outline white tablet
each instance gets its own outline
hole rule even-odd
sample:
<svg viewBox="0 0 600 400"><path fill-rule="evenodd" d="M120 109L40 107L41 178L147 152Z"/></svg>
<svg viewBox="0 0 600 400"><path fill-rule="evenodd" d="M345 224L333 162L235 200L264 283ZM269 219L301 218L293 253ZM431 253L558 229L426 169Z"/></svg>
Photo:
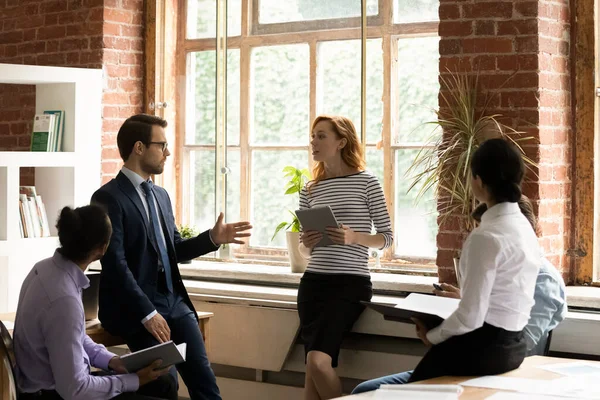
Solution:
<svg viewBox="0 0 600 400"><path fill-rule="evenodd" d="M339 227L340 225L337 221L333 212L330 206L317 206L319 207L307 208L309 209L296 210L296 214L304 231L318 231L322 233L324 237L314 246L317 247L327 246L335 244L328 236L326 230L327 227Z"/></svg>

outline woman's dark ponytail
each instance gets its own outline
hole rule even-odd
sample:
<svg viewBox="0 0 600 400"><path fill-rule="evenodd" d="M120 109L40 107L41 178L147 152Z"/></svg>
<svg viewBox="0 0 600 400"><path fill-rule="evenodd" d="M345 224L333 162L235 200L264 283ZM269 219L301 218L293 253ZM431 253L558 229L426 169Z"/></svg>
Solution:
<svg viewBox="0 0 600 400"><path fill-rule="evenodd" d="M503 139L490 139L481 144L474 154L471 163L471 169L473 176L479 176L483 183L488 189L496 202L518 202L522 195L521 186L525 172L525 168L523 160L519 150L514 145Z"/></svg>
<svg viewBox="0 0 600 400"><path fill-rule="evenodd" d="M107 215L103 209L95 204L73 209L69 207L64 207L61 211L56 226L61 247L60 252L67 258L75 262L79 262L87 260L90 256L92 251L108 243L112 232L112 228Z"/></svg>

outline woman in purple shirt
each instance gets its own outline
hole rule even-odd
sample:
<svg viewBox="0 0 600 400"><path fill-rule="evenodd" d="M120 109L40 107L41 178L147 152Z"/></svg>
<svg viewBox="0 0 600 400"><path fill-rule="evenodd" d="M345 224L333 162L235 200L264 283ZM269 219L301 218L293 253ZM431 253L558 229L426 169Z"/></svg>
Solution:
<svg viewBox="0 0 600 400"><path fill-rule="evenodd" d="M86 206L74 209L64 207L56 225L61 246L52 257L38 262L24 281L19 298L14 331L14 347L17 366L16 371L18 387L21 392L19 399L53 400L66 399L104 400L113 398L126 399L177 399L177 384L168 373L168 369L159 369L160 360L135 373L127 373L120 358L101 345L95 343L85 334L85 319L81 296L82 290L89 286L89 281L84 272L89 264L101 258L106 251L112 232L111 224L105 212L99 206ZM92 366L108 372L97 376L90 372ZM156 397L143 396L142 391Z"/></svg>

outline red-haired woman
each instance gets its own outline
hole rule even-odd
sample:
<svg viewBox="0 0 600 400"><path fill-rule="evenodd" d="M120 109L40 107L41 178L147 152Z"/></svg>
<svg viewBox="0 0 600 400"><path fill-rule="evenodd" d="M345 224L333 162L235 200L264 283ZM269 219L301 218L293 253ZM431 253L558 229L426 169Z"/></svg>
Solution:
<svg viewBox="0 0 600 400"><path fill-rule="evenodd" d="M328 227L327 234L335 244L322 247L314 247L323 238L321 233L314 231L302 232L300 250L310 261L300 284L298 295L298 308L301 324L301 337L305 345L307 367L304 399L309 400L322 400L342 396L341 383L334 369L337 365L340 346L344 335L349 331L364 309L360 302L371 300L372 288L368 266L368 248L387 248L393 243L393 237L390 220L381 186L376 177L365 170L364 154L353 124L349 119L338 116L318 116L313 123L311 135L311 148L316 165L313 170L314 180L310 181L300 194L300 209L329 205L342 227ZM374 225L376 233L371 233Z"/></svg>

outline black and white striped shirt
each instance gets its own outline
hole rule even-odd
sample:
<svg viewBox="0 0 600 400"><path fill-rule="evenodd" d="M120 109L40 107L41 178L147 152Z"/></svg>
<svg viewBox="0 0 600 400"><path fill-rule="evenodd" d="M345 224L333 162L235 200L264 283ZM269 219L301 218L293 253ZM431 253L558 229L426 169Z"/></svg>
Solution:
<svg viewBox="0 0 600 400"><path fill-rule="evenodd" d="M377 234L382 234L385 240L384 248L390 247L393 241L393 236L390 219L381 185L376 177L367 171L363 171L352 175L325 179L311 187L310 194L308 188L312 183L307 184L300 193L300 209L329 205L332 209L337 221L348 226L356 232L371 234L373 225ZM369 276L368 263L368 247L361 245L335 245L313 248L310 260L307 268L307 272L334 274L348 274Z"/></svg>

